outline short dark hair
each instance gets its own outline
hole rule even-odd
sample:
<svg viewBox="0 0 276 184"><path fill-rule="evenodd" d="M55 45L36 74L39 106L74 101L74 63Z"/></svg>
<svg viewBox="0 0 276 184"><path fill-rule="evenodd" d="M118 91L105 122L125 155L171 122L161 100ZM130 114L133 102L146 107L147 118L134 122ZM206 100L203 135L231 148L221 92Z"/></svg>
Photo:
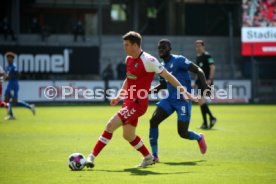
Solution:
<svg viewBox="0 0 276 184"><path fill-rule="evenodd" d="M131 43L132 44L136 43L138 46L141 46L142 39L141 35L137 32L133 31L129 31L129 32L125 34L122 38L124 39L122 40L129 40Z"/></svg>
<svg viewBox="0 0 276 184"><path fill-rule="evenodd" d="M159 42L159 44L164 43L168 45L171 50L171 44L170 40L166 39L161 39Z"/></svg>
<svg viewBox="0 0 276 184"><path fill-rule="evenodd" d="M202 46L206 46L205 45L203 40L197 40L196 39L195 44L201 44Z"/></svg>

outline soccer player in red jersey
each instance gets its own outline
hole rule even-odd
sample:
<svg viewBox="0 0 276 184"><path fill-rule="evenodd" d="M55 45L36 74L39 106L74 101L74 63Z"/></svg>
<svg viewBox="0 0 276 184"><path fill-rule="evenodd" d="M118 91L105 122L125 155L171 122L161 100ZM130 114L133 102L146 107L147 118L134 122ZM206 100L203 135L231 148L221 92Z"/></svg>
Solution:
<svg viewBox="0 0 276 184"><path fill-rule="evenodd" d="M196 98L186 91L186 90L173 75L172 75L160 64L156 58L147 53L142 50L141 45L142 38L140 34L131 30L123 36L123 42L125 51L127 55L126 59L127 75L126 79L125 79L121 89L118 93L117 97L111 100L111 105L115 106L120 101L121 97L124 97L123 106L108 122L103 133L99 138L92 151L87 158L87 168L94 168L94 160L111 139L114 131L118 128L122 126L123 130L123 137L137 150L143 155L144 159L139 165L139 167L145 167L154 163L154 159L140 138L135 132L139 117L143 115L146 111L148 106L148 93L155 73L157 73L169 82L175 87L177 87L180 93L184 96L185 100L196 100Z"/></svg>

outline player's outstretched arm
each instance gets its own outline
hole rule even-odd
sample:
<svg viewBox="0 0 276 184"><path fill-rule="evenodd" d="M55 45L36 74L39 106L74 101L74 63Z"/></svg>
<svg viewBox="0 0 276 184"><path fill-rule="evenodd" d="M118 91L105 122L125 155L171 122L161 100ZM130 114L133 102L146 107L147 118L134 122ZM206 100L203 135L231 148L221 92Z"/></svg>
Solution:
<svg viewBox="0 0 276 184"><path fill-rule="evenodd" d="M167 80L169 82L176 88L179 90L182 95L183 93L183 96L186 101L191 100L197 102L198 102L198 99L187 91L185 87L181 85L181 83L171 74L165 69L160 73L160 76Z"/></svg>
<svg viewBox="0 0 276 184"><path fill-rule="evenodd" d="M127 84L128 86L127 81L127 79L125 79L121 88L118 93L116 97L112 99L111 100L110 104L113 106L117 105L122 97L124 97L127 93Z"/></svg>
<svg viewBox="0 0 276 184"><path fill-rule="evenodd" d="M204 88L203 90L208 89L210 89L210 86L208 86L205 75L202 69L193 63L191 63L189 67L189 71L190 71L197 74L197 76Z"/></svg>

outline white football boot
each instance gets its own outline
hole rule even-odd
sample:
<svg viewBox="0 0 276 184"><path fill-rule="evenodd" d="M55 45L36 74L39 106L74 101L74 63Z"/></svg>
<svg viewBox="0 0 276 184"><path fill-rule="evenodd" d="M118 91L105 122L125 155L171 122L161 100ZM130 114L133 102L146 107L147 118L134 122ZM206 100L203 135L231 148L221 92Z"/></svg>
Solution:
<svg viewBox="0 0 276 184"><path fill-rule="evenodd" d="M151 155L147 155L149 156L146 156L138 166L139 167L145 168L146 167L149 165L155 164L154 157Z"/></svg>
<svg viewBox="0 0 276 184"><path fill-rule="evenodd" d="M93 168L95 166L94 162L95 156L91 153L87 156L86 161L86 167L89 168Z"/></svg>

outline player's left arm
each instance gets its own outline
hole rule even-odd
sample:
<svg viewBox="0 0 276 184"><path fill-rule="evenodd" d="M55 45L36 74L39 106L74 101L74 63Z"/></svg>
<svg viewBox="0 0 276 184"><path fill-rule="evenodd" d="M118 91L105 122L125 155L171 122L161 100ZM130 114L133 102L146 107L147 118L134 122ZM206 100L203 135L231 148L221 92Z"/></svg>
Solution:
<svg viewBox="0 0 276 184"><path fill-rule="evenodd" d="M215 73L215 63L213 58L209 55L208 59L209 69L210 67L209 78L207 80L208 85L209 85L213 82Z"/></svg>
<svg viewBox="0 0 276 184"><path fill-rule="evenodd" d="M215 65L213 64L210 65L210 69L209 80L208 78L207 82L209 85L213 82L214 78L215 70Z"/></svg>

